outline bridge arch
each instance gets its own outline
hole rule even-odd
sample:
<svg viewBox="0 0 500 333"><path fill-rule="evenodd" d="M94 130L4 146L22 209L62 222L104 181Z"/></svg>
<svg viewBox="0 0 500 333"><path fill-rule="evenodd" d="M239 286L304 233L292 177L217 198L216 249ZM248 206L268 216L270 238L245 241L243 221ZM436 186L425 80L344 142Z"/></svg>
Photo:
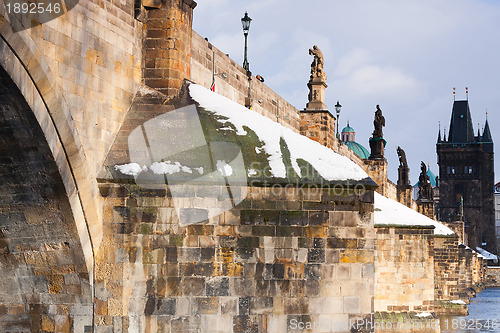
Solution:
<svg viewBox="0 0 500 333"><path fill-rule="evenodd" d="M1 146L6 147L0 169L0 283L2 287L0 307L0 332L54 331L83 331L85 326L93 325L93 299L94 253L102 241L102 225L96 180L91 178L80 139L67 105L50 69L30 35L24 31L14 33L5 17L0 15L0 105Z"/></svg>
<svg viewBox="0 0 500 333"><path fill-rule="evenodd" d="M72 116L53 75L36 44L25 30L14 33L7 19L0 15L0 66L4 69L21 92L34 115L44 135L56 164L66 192L84 255L86 267L90 273L93 269L94 253L102 241L102 224L99 206L99 196L96 180L91 178L85 154L75 125Z"/></svg>

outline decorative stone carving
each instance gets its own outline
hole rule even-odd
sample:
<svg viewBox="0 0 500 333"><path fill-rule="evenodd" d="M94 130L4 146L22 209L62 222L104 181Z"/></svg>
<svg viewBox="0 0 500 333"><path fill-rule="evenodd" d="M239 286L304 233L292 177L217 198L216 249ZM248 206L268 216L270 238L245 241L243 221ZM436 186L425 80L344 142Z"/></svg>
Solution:
<svg viewBox="0 0 500 333"><path fill-rule="evenodd" d="M325 88L327 87L326 80L326 75L324 72L324 60L323 55L320 49L315 45L314 45L312 49L309 49L309 55L314 56L313 60L311 64L311 72L310 79L307 85L309 89L308 100L308 104L307 102L305 111L319 111L317 110L326 111L327 109L325 103Z"/></svg>
<svg viewBox="0 0 500 333"><path fill-rule="evenodd" d="M309 49L309 55L313 55L314 57L313 61L311 64L311 77L310 75L311 80L316 77L323 78L321 79L326 80L326 76L324 72L323 71L324 60L323 55L320 49L315 45L314 45L312 49Z"/></svg>

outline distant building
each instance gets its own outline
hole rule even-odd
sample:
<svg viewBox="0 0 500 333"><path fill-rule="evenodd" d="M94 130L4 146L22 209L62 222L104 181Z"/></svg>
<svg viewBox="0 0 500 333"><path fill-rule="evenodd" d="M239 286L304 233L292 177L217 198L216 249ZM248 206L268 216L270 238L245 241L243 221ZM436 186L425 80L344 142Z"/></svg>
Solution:
<svg viewBox="0 0 500 333"><path fill-rule="evenodd" d="M353 128L349 126L349 120L346 127L342 130L341 135L341 139L343 142L345 144L358 156L363 159L365 159L369 158L370 154L370 152L363 146L355 141L355 132Z"/></svg>
<svg viewBox="0 0 500 333"><path fill-rule="evenodd" d="M482 247L491 252L497 253L495 230L493 142L487 119L482 135L478 129L477 136L474 135L473 126L468 100L454 101L452 112L448 137L441 138L441 131L439 131L436 148L438 157L439 173L439 205L438 214L441 220L446 221L464 220L467 238L470 247Z"/></svg>
<svg viewBox="0 0 500 333"><path fill-rule="evenodd" d="M497 243L497 249L499 249L500 247L500 182L495 185L495 224Z"/></svg>

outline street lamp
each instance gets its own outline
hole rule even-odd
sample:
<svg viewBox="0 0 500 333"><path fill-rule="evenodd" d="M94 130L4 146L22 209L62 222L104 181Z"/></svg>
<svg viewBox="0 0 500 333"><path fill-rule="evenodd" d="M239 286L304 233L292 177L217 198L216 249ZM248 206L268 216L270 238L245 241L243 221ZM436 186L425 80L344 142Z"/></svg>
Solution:
<svg viewBox="0 0 500 333"><path fill-rule="evenodd" d="M339 128L339 119L341 108L342 107L339 102L338 100L337 103L335 106L336 113L337 117L337 136L336 134L337 139L340 139Z"/></svg>
<svg viewBox="0 0 500 333"><path fill-rule="evenodd" d="M249 71L249 64L247 58L247 39L250 26L252 19L249 17L247 12L246 11L244 16L241 20L243 28L245 39L244 57L243 68L247 71Z"/></svg>

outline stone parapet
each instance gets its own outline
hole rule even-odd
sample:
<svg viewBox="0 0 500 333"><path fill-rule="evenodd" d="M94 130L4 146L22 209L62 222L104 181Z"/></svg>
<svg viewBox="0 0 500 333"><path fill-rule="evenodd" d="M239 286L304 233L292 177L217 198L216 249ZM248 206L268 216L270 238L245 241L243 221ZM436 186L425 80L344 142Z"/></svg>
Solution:
<svg viewBox="0 0 500 333"><path fill-rule="evenodd" d="M351 190L315 189L248 187L248 198L235 208L199 224L184 226L180 225L167 190L142 190L134 185L104 183L100 186L104 204L106 243L96 267L97 295L96 321L102 329L119 323L129 328L152 327L159 330L182 332L195 329L229 332L285 332L292 321L315 322L326 316L337 323L369 318L373 308L374 255L372 206L373 191L361 195ZM200 190L195 197L202 198L204 192ZM212 205L211 198L206 198L208 206ZM191 194L186 194L187 204Z"/></svg>
<svg viewBox="0 0 500 333"><path fill-rule="evenodd" d="M376 250L375 265L375 294L374 311L379 312L434 312L434 262L433 258L434 242L433 228L388 227L375 225L376 238L375 245Z"/></svg>
<svg viewBox="0 0 500 333"><path fill-rule="evenodd" d="M217 93L230 99L242 105L246 105L245 99L248 98L248 91L250 83L248 79L246 71L239 65L234 62L229 56L221 51L194 31L192 33L191 64L191 73L190 80L207 88L210 88L213 78L213 63L215 60L215 73L219 75L215 76L215 88ZM255 75L251 75L251 108L255 111L265 116L278 122L284 126L293 130L299 133L299 111L285 99L275 92L265 84L256 78ZM220 74L226 73L227 78L222 78Z"/></svg>
<svg viewBox="0 0 500 333"><path fill-rule="evenodd" d="M485 287L500 287L500 266L488 266L485 271L485 279L484 281Z"/></svg>

